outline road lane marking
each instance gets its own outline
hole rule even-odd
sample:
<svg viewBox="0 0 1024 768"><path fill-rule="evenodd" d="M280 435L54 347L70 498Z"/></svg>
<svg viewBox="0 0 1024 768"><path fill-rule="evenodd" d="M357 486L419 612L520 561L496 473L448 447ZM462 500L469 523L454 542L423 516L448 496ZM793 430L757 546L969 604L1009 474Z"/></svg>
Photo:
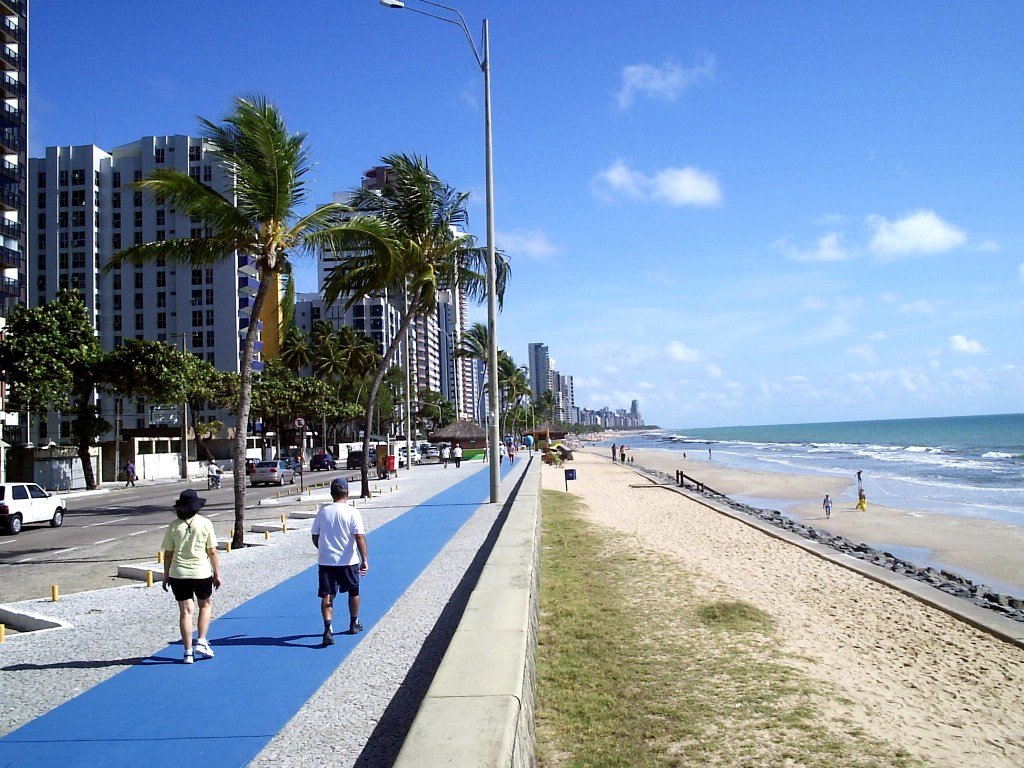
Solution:
<svg viewBox="0 0 1024 768"><path fill-rule="evenodd" d="M85 525L84 527L93 527L121 522L127 520L132 519L129 517L119 518L119 519L103 521Z"/></svg>
<svg viewBox="0 0 1024 768"><path fill-rule="evenodd" d="M28 562L33 560L36 558L34 556L30 557L29 557L18 560L19 563Z"/></svg>
<svg viewBox="0 0 1024 768"><path fill-rule="evenodd" d="M143 534L150 532L147 530L142 530L144 531L139 531L127 534L130 537Z"/></svg>
<svg viewBox="0 0 1024 768"><path fill-rule="evenodd" d="M115 538L108 538L110 539L105 539L100 541L94 542L94 545L98 545L112 542L118 540Z"/></svg>
<svg viewBox="0 0 1024 768"><path fill-rule="evenodd" d="M52 553L53 557L59 555L78 550L81 547L73 547L57 551Z"/></svg>

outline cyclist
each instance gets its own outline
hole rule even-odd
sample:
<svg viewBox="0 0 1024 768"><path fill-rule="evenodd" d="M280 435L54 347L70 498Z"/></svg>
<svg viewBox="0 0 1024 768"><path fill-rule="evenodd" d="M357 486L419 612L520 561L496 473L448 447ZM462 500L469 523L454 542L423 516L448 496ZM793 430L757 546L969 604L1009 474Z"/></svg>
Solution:
<svg viewBox="0 0 1024 768"><path fill-rule="evenodd" d="M208 489L220 490L221 484L221 476L222 470L214 461L210 461L208 467Z"/></svg>

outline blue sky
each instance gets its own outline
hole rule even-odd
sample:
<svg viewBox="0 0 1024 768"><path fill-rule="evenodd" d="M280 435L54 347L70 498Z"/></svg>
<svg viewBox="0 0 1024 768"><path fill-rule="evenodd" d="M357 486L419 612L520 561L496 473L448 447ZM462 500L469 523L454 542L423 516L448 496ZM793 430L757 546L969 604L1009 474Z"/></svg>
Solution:
<svg viewBox="0 0 1024 768"><path fill-rule="evenodd" d="M476 37L483 17L491 23L497 239L513 261L513 277L498 330L499 344L524 364L528 342L545 341L560 370L575 376L578 405L625 407L636 397L648 422L679 427L1018 412L1024 399L1024 69L1020 65L1024 4L1005 2L646 2L642 4L463 1L459 5ZM30 146L95 143L107 149L149 134L196 133L196 115L218 119L241 92L262 90L279 104L293 130L307 132L316 164L315 201L352 187L379 156L395 151L420 153L452 186L472 192L472 230L484 238L482 78L457 28L367 0L175 2L171 4L32 0ZM307 263L299 268L300 289L315 290L315 268Z"/></svg>

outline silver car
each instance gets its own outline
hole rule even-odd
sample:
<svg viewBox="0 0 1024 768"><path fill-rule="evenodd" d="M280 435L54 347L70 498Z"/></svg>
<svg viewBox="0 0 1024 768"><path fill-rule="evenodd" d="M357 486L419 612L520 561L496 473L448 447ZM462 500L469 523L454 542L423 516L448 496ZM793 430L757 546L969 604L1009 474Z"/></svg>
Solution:
<svg viewBox="0 0 1024 768"><path fill-rule="evenodd" d="M286 480L291 484L295 484L295 472L290 463L283 460L258 461L249 476L252 487L265 484L283 486Z"/></svg>

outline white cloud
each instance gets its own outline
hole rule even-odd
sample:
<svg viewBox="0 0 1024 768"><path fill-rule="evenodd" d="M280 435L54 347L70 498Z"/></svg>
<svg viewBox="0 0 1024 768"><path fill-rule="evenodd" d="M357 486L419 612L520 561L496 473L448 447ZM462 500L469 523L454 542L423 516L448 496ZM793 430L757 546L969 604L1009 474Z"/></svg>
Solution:
<svg viewBox="0 0 1024 768"><path fill-rule="evenodd" d="M955 353L968 354L983 354L988 350L976 340L968 339L965 335L955 334L950 339L950 350Z"/></svg>
<svg viewBox="0 0 1024 768"><path fill-rule="evenodd" d="M679 362L688 363L696 363L701 362L704 358L704 354L687 346L682 342L675 340L669 343L665 349L666 353L673 359Z"/></svg>
<svg viewBox="0 0 1024 768"><path fill-rule="evenodd" d="M864 343L849 347L847 351L850 355L861 358L868 362L876 362L878 359L873 346L870 344Z"/></svg>
<svg viewBox="0 0 1024 768"><path fill-rule="evenodd" d="M975 245L976 250L983 252L990 252L992 253L1001 251L1001 245L996 241L988 239L979 242Z"/></svg>
<svg viewBox="0 0 1024 768"><path fill-rule="evenodd" d="M705 366L705 371L709 377L716 379L720 379L724 376L724 372L722 370L718 365L712 363Z"/></svg>
<svg viewBox="0 0 1024 768"><path fill-rule="evenodd" d="M874 341L882 341L887 339L887 334L881 330L870 335L869 338Z"/></svg>
<svg viewBox="0 0 1024 768"><path fill-rule="evenodd" d="M517 229L511 231L495 232L496 246L512 255L541 260L548 258L560 250L548 237L542 230Z"/></svg>
<svg viewBox="0 0 1024 768"><path fill-rule="evenodd" d="M851 257L851 252L844 246L842 234L830 230L821 236L811 249L802 250L793 246L785 239L778 240L772 245L778 250L783 253L786 257L798 262L807 263L833 262L845 260Z"/></svg>
<svg viewBox="0 0 1024 768"><path fill-rule="evenodd" d="M961 230L945 221L932 211L926 210L919 210L899 220L891 221L882 216L873 215L868 217L868 225L874 228L874 235L870 244L870 249L880 256L893 258L914 253L936 253L948 251L965 244L967 239L966 234Z"/></svg>
<svg viewBox="0 0 1024 768"><path fill-rule="evenodd" d="M714 57L705 56L690 68L686 68L672 61L667 61L660 67L648 64L636 64L623 67L621 85L615 98L619 109L626 109L632 105L636 96L640 95L662 101L673 102L687 88L701 81L712 79L715 73L716 63Z"/></svg>
<svg viewBox="0 0 1024 768"><path fill-rule="evenodd" d="M713 175L693 167L676 168L672 167L661 169L651 176L633 170L623 161L617 160L593 179L591 185L593 193L599 198L608 201L623 198L644 201L657 200L673 206L714 206L721 202L722 192L719 183Z"/></svg>
<svg viewBox="0 0 1024 768"><path fill-rule="evenodd" d="M898 309L898 313L906 315L933 315L936 311L936 306L931 302L924 300L917 300L919 301L904 303Z"/></svg>

